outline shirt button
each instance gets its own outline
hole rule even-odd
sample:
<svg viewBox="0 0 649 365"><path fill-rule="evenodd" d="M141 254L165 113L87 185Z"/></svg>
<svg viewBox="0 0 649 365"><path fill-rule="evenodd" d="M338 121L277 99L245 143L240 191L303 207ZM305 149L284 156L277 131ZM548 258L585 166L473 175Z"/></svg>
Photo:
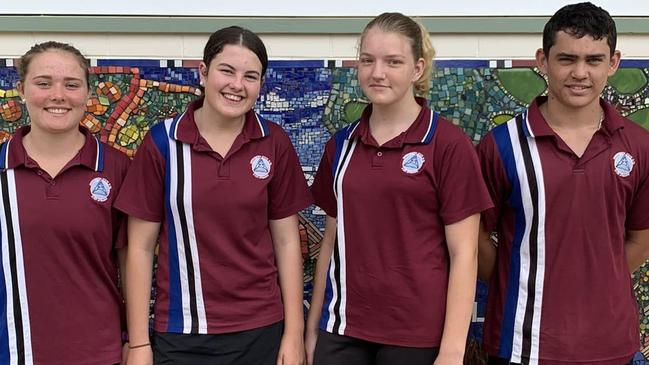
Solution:
<svg viewBox="0 0 649 365"><path fill-rule="evenodd" d="M56 181L54 180L53 180L49 183L53 186L56 185Z"/></svg>
<svg viewBox="0 0 649 365"><path fill-rule="evenodd" d="M377 156L380 157L382 156L382 152L378 151L380 152L377 152Z"/></svg>
<svg viewBox="0 0 649 365"><path fill-rule="evenodd" d="M41 175L43 175L43 171L41 170L37 170L37 174L40 176Z"/></svg>

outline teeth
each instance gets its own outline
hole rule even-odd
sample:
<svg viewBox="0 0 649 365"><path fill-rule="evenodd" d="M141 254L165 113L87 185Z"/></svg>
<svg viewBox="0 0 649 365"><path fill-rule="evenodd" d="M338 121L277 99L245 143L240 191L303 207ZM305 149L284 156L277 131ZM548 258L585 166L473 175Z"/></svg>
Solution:
<svg viewBox="0 0 649 365"><path fill-rule="evenodd" d="M229 94L224 94L226 93L222 94L226 99L234 101L239 101L243 99L243 97L237 95Z"/></svg>
<svg viewBox="0 0 649 365"><path fill-rule="evenodd" d="M46 109L48 112L56 114L63 114L67 112L67 109L57 108L50 108Z"/></svg>

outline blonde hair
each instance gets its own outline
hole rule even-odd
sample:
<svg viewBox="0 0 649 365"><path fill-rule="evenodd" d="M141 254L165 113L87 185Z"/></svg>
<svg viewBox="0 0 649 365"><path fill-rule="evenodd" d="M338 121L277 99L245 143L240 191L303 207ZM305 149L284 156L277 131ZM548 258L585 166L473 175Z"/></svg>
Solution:
<svg viewBox="0 0 649 365"><path fill-rule="evenodd" d="M435 54L435 50L430 40L428 32L423 25L409 17L397 12L387 12L381 14L370 21L366 26L360 36L360 46L362 47L363 38L369 30L375 27L384 32L393 32L402 35L410 40L412 53L416 62L420 58L424 58L425 66L422 75L414 84L415 95L427 98L429 90L430 81L432 77L433 61Z"/></svg>

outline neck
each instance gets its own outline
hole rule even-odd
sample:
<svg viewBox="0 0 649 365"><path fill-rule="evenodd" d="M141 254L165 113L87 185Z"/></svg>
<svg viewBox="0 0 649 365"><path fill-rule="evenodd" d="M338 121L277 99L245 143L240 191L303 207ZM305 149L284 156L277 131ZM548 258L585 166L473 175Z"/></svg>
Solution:
<svg viewBox="0 0 649 365"><path fill-rule="evenodd" d="M85 136L77 128L62 133L54 134L46 132L32 126L30 131L23 139L23 145L28 155L41 164L40 160L69 159L77 153L82 148L85 143Z"/></svg>
<svg viewBox="0 0 649 365"><path fill-rule="evenodd" d="M398 130L400 132L404 131L412 124L419 114L422 107L417 103L414 97L398 103L387 105L372 105L372 114L370 117L370 128L376 128Z"/></svg>
<svg viewBox="0 0 649 365"><path fill-rule="evenodd" d="M541 105L539 109L550 127L562 129L599 128L601 122L604 116L604 111L599 103L599 99L594 100L591 104L578 108L566 106L549 95L547 102Z"/></svg>
<svg viewBox="0 0 649 365"><path fill-rule="evenodd" d="M242 128L244 124L246 116L245 114L235 118L224 118L209 110L204 106L194 111L194 120L201 135L208 135L213 133L217 133L221 134L226 133L238 133Z"/></svg>

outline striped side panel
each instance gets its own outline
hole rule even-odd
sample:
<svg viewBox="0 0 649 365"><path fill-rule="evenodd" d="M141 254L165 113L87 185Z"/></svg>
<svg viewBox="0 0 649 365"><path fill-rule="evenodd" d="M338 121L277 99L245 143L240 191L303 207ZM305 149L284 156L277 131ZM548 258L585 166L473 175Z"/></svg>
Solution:
<svg viewBox="0 0 649 365"><path fill-rule="evenodd" d="M22 243L18 214L15 179L14 173L12 169L0 172L0 187L3 212L0 213L1 249L2 262L3 290L0 294L5 296L3 302L5 306L3 313L2 333L5 337L2 342L3 348L0 352L0 358L3 364L16 365L33 365L33 357L31 343L31 335L27 294L25 279Z"/></svg>
<svg viewBox="0 0 649 365"><path fill-rule="evenodd" d="M154 137L159 148L166 152L165 193L165 201L166 215L169 243L170 286L169 291L170 301L169 308L168 331L172 332L190 334L207 334L207 326L200 268L200 263L193 217L192 188L191 146L175 140L178 119L165 121L166 139L162 140L162 132Z"/></svg>
<svg viewBox="0 0 649 365"><path fill-rule="evenodd" d="M526 113L511 120L501 127L494 129L494 136L506 174L512 186L510 204L515 210L515 227L503 320L501 327L500 349L499 356L511 359L512 362L534 364L538 363L540 322L545 266L545 201L543 172L535 139L531 136Z"/></svg>
<svg viewBox="0 0 649 365"><path fill-rule="evenodd" d="M336 134L336 150L332 166L333 170L333 187L337 202L337 233L331 259L325 291L325 299L320 326L328 332L344 335L346 326L346 305L347 301L346 278L346 259L345 238L344 234L345 226L343 196L343 186L344 176L357 143L357 138L348 139L358 125L357 121Z"/></svg>

